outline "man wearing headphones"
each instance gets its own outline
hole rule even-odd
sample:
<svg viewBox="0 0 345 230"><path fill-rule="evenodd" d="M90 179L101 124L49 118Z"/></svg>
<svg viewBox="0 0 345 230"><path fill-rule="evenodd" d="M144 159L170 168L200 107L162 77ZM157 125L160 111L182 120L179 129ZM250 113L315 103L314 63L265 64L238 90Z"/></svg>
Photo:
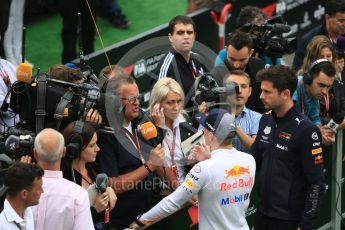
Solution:
<svg viewBox="0 0 345 230"><path fill-rule="evenodd" d="M335 79L336 74L336 70L333 64L326 59L319 59L314 62L311 65L308 73L304 73L303 76L298 77L297 89L294 93L292 98L298 107L300 111L304 114L316 125L320 128L322 135L323 143L328 144L334 143L335 139L335 134L330 130L325 127L321 127L321 120L319 114L318 98L322 98L329 91L332 86Z"/></svg>

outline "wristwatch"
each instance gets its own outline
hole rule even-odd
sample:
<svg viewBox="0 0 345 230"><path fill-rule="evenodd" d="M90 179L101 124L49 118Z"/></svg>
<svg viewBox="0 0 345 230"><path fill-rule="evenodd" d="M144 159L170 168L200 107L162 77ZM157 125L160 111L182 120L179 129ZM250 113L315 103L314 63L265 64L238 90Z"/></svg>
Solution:
<svg viewBox="0 0 345 230"><path fill-rule="evenodd" d="M144 223L140 221L140 219L142 215L143 214L141 214L137 216L135 220L135 222L139 227L143 227L146 225Z"/></svg>

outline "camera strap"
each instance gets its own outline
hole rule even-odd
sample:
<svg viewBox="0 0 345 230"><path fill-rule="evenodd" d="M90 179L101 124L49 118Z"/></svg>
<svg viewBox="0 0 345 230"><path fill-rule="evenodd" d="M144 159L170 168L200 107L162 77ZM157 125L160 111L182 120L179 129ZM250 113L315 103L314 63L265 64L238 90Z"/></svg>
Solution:
<svg viewBox="0 0 345 230"><path fill-rule="evenodd" d="M37 77L37 104L35 112L36 120L36 133L39 133L44 127L44 118L46 114L45 108L46 98L46 90L47 78L45 74L42 74Z"/></svg>
<svg viewBox="0 0 345 230"><path fill-rule="evenodd" d="M62 122L62 120L64 116L64 112L67 105L69 104L73 97L73 94L71 90L69 90L65 92L65 93L61 98L61 99L56 108L56 109L54 116L55 120L56 118L57 130L59 130Z"/></svg>

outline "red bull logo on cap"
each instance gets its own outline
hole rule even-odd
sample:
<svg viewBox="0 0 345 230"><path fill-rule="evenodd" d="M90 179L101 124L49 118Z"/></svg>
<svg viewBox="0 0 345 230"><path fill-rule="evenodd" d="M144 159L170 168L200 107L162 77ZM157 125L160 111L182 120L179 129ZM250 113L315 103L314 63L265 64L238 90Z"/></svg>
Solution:
<svg viewBox="0 0 345 230"><path fill-rule="evenodd" d="M249 166L245 167L237 165L234 166L234 167L228 170L225 170L225 179L229 178L230 177L238 177L245 174L250 174L249 170Z"/></svg>

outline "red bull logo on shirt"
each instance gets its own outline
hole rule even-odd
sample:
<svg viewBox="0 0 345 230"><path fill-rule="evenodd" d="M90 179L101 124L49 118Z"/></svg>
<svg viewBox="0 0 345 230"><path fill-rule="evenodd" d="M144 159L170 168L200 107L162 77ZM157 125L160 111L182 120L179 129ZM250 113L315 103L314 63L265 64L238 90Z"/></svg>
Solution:
<svg viewBox="0 0 345 230"><path fill-rule="evenodd" d="M246 187L250 187L253 186L254 182L254 178L252 177L251 177L247 180L241 178L239 179L235 179L234 182L230 183L225 183L225 182L220 184L220 191L227 191L233 189Z"/></svg>
<svg viewBox="0 0 345 230"><path fill-rule="evenodd" d="M238 177L245 174L249 174L250 173L249 170L249 166L245 167L237 165L234 166L234 167L228 170L225 170L225 179L229 178L230 177Z"/></svg>

